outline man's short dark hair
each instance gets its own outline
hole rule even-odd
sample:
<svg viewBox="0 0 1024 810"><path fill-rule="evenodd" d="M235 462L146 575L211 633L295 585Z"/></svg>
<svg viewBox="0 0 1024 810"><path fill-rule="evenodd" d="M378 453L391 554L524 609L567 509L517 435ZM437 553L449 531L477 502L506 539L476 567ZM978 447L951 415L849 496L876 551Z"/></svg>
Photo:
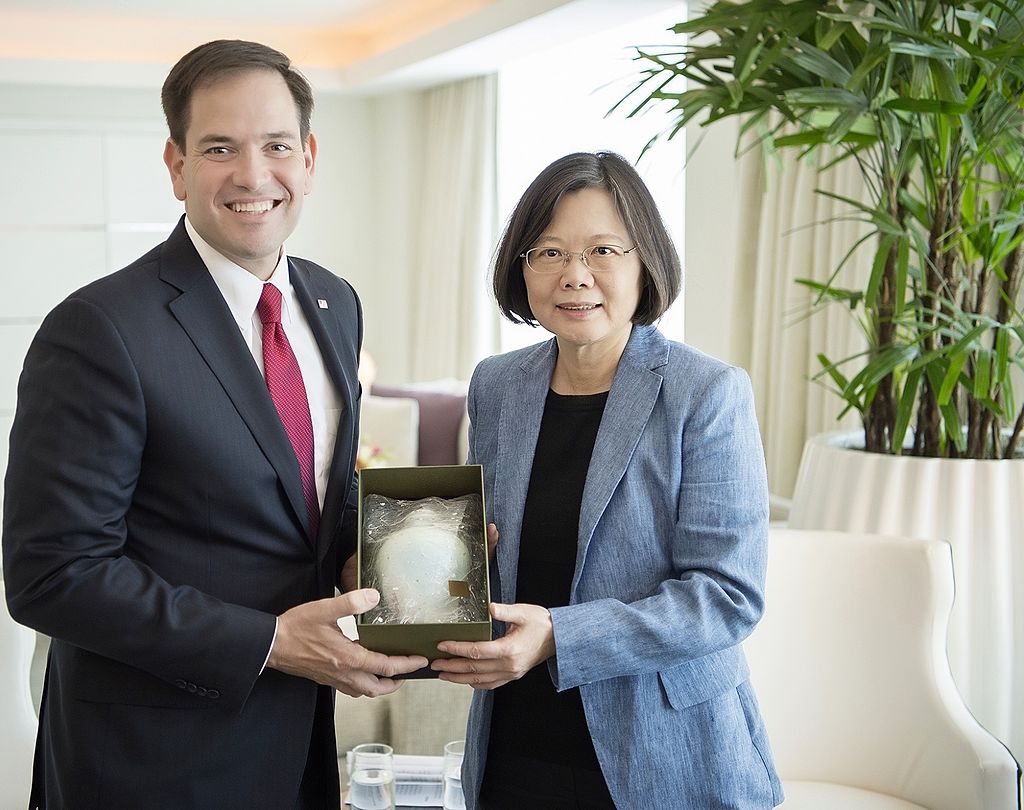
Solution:
<svg viewBox="0 0 1024 810"><path fill-rule="evenodd" d="M162 87L161 100L171 138L180 149L184 149L186 132L190 122L190 104L195 90L206 87L231 74L253 70L274 70L282 76L297 107L301 139L305 143L308 137L313 106L313 95L310 85L285 54L259 43L240 40L217 40L200 45L181 58L170 71Z"/></svg>
<svg viewBox="0 0 1024 810"><path fill-rule="evenodd" d="M653 324L665 312L678 295L681 283L681 266L677 253L651 194L633 166L620 155L610 152L579 152L560 158L546 167L528 187L512 213L495 254L493 289L500 311L512 322L537 324L528 301L524 275L524 261L520 255L533 246L551 222L556 207L564 195L587 188L602 188L608 191L642 261L641 298L631 320L637 324Z"/></svg>

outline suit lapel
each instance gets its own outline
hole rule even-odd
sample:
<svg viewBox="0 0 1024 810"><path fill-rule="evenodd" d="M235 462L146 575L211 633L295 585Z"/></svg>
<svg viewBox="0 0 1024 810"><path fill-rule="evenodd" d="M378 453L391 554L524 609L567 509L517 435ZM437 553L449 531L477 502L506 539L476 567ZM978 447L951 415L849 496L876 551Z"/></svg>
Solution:
<svg viewBox="0 0 1024 810"><path fill-rule="evenodd" d="M635 327L614 376L590 463L581 506L576 567L572 587L574 593L584 564L588 547L599 521L624 474L656 403L664 379L657 370L668 363L669 344L654 327ZM514 602L522 519L543 412L557 353L555 341L551 340L526 357L516 374L510 376L501 404L495 478L504 485L493 493L493 514L502 536L497 551L503 601Z"/></svg>
<svg viewBox="0 0 1024 810"><path fill-rule="evenodd" d="M668 362L668 344L653 327L635 327L618 365L608 397L595 443L582 498L576 564L571 593L575 592L585 561L588 547L598 523L625 472L658 398L664 377L655 370Z"/></svg>
<svg viewBox="0 0 1024 810"><path fill-rule="evenodd" d="M317 541L318 556L322 557L331 546L333 528L337 524L347 499L354 475L354 469L347 469L349 460L352 456L352 440L349 434L341 429L353 416L357 397L355 388L358 363L358 324L342 323L337 311L329 308L331 292L317 286L317 280L304 268L290 259L290 280L318 345L326 370L343 403L336 432L336 437ZM341 347L335 342L333 335L347 335L351 338ZM352 354L347 363L342 359L340 352L347 350ZM318 304L319 299L328 302L328 308L323 308ZM347 374L346 367L352 369Z"/></svg>
<svg viewBox="0 0 1024 810"><path fill-rule="evenodd" d="M216 284L185 232L180 222L165 244L161 258L160 278L180 290L181 294L169 304L172 312L222 386L281 480L290 502L302 525L306 525L306 510L296 457L261 375Z"/></svg>
<svg viewBox="0 0 1024 810"><path fill-rule="evenodd" d="M506 603L515 601L520 531L535 450L551 376L557 354L556 343L552 340L540 346L524 360L517 372L510 376L501 401L495 480L502 482L502 487L492 494L494 519L503 537L497 548L498 566L502 590L501 597Z"/></svg>

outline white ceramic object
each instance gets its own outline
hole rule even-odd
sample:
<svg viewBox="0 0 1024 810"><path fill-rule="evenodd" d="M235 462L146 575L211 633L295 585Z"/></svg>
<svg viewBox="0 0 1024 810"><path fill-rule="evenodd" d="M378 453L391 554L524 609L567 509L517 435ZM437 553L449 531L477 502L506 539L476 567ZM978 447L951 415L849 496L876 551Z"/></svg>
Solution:
<svg viewBox="0 0 1024 810"><path fill-rule="evenodd" d="M383 539L376 558L381 584L381 593L391 612L412 623L443 623L457 621L459 601L449 595L449 580L469 580L471 557L468 547L456 531L443 528L433 519L437 513L427 509L410 512L400 528Z"/></svg>
<svg viewBox="0 0 1024 810"><path fill-rule="evenodd" d="M968 706L982 725L1008 745L1019 761L1024 755L1024 460L988 461L907 457L863 452L863 434L836 432L813 437L805 446L788 521L790 527L890 534L947 540L952 546L956 594L950 622L948 654L955 681ZM866 598L870 598L870 583L865 584Z"/></svg>

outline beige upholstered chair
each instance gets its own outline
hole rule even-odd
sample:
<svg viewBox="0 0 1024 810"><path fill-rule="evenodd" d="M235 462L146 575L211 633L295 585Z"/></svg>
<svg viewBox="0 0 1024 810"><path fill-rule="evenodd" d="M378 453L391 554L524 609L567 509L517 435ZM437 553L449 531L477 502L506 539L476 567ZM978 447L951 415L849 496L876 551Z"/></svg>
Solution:
<svg viewBox="0 0 1024 810"><path fill-rule="evenodd" d="M31 630L14 622L7 609L3 582L0 580L0 808L22 808L28 805L37 722L30 691L30 671L37 635Z"/></svg>
<svg viewBox="0 0 1024 810"><path fill-rule="evenodd" d="M417 464L419 419L419 405L415 399L407 398L378 397L364 393L361 403L360 424L360 435L361 449L377 453L370 463L388 466L411 466Z"/></svg>
<svg viewBox="0 0 1024 810"><path fill-rule="evenodd" d="M745 645L756 690L787 795L786 810L1010 810L1019 806L1018 766L1005 747L979 725L966 708L952 680L945 651L948 619L954 595L950 546L938 541L821 531L774 528L770 531L766 616Z"/></svg>

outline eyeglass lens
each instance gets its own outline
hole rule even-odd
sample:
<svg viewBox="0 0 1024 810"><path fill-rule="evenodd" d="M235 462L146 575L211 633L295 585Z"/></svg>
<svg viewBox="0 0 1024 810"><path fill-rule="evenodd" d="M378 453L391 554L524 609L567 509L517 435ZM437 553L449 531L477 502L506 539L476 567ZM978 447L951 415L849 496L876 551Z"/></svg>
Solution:
<svg viewBox="0 0 1024 810"><path fill-rule="evenodd" d="M536 248L527 251L526 256L528 265L537 272L559 272L574 258L578 256L582 259L583 263L593 270L598 271L614 269L624 257L625 251L618 246L604 245L590 246L579 253L552 247Z"/></svg>

